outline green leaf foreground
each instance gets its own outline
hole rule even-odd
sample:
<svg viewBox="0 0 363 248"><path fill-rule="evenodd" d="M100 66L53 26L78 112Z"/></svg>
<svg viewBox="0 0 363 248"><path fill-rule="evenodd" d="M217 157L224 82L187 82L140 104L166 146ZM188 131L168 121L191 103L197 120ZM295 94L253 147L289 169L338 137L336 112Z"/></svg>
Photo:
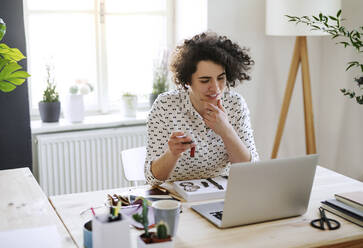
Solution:
<svg viewBox="0 0 363 248"><path fill-rule="evenodd" d="M25 71L19 70L23 68L15 62L10 61L6 60L0 60L0 90L4 92L9 92L13 90L18 86L24 83L27 77L31 76Z"/></svg>
<svg viewBox="0 0 363 248"><path fill-rule="evenodd" d="M11 48L4 43L0 43L0 91L7 92L13 91L17 86L19 86L25 82L26 78L31 77L26 71L20 70L22 67L16 63L25 58L25 57L18 48ZM0 17L0 42L4 36L6 32L6 25L4 21Z"/></svg>
<svg viewBox="0 0 363 248"><path fill-rule="evenodd" d="M2 19L0 17L0 41L1 41L6 32L6 25Z"/></svg>
<svg viewBox="0 0 363 248"><path fill-rule="evenodd" d="M317 16L310 16L312 17L304 16L301 17L285 15L288 19L289 22L294 22L297 24L302 23L306 25L311 27L311 30L318 30L322 31L331 35L331 39L342 39L338 42L336 44L345 46L344 48L348 47L353 47L359 54L363 52L363 43L361 39L363 35L363 26L352 30L348 30L340 24L345 20L340 17L342 12L340 9L335 16L327 16L321 13ZM354 98L358 104L363 104L363 85L359 82L363 81L363 64L358 61L352 61L347 63L346 71L347 71L353 68L358 68L362 76L358 79L355 78L357 91L355 91L352 89L340 89L341 92L346 96L352 99Z"/></svg>
<svg viewBox="0 0 363 248"><path fill-rule="evenodd" d="M5 59L11 61L17 62L25 58L25 56L21 53L19 49L15 48L11 48L6 45L7 44L1 43L0 46L0 58Z"/></svg>

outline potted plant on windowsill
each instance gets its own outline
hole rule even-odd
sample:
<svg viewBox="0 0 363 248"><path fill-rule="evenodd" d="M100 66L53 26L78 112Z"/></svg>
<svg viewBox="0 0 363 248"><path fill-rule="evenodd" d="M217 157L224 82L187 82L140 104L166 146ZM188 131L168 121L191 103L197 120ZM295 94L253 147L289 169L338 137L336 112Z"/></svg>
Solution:
<svg viewBox="0 0 363 248"><path fill-rule="evenodd" d="M57 122L59 121L60 111L59 93L56 90L56 86L54 83L54 81L51 76L51 67L50 65L46 65L47 75L47 86L43 93L43 100L39 102L39 110L42 122Z"/></svg>
<svg viewBox="0 0 363 248"><path fill-rule="evenodd" d="M168 54L169 54L167 50L165 50L162 54L161 59L155 63L154 69L153 84L152 92L150 96L150 105L151 107L158 95L169 90L168 83L168 65L167 67L168 59Z"/></svg>
<svg viewBox="0 0 363 248"><path fill-rule="evenodd" d="M70 87L69 93L66 97L66 99L64 109L64 116L68 121L73 123L82 122L84 119L84 111L85 113L84 101L83 96L88 94L93 91L93 87L87 80L83 79L77 79L75 84Z"/></svg>
<svg viewBox="0 0 363 248"><path fill-rule="evenodd" d="M137 95L127 92L122 95L121 104L121 113L126 117L136 117L137 107Z"/></svg>
<svg viewBox="0 0 363 248"><path fill-rule="evenodd" d="M156 233L154 232L150 232L148 228L149 228L148 217L148 204L146 199L142 199L142 207L143 209L141 214L135 214L132 216L134 220L140 223L144 226L144 233L139 236L137 242L137 247L140 248L169 248L173 247L173 241L170 235L167 234L167 227L165 223L161 221L156 225Z"/></svg>

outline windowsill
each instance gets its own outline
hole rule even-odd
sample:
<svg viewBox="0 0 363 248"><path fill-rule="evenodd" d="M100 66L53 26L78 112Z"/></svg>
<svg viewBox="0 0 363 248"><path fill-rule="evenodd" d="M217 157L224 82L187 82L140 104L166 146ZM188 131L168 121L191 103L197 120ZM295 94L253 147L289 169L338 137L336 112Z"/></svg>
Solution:
<svg viewBox="0 0 363 248"><path fill-rule="evenodd" d="M84 130L104 128L120 127L125 126L139 125L146 124L146 122L148 111L143 112L137 112L136 117L124 117L119 114L97 115L90 116L86 116L83 122L79 123L71 123L64 119L60 119L59 122L53 123L44 123L40 120L31 121L31 126L32 134L37 134L50 133L70 131Z"/></svg>

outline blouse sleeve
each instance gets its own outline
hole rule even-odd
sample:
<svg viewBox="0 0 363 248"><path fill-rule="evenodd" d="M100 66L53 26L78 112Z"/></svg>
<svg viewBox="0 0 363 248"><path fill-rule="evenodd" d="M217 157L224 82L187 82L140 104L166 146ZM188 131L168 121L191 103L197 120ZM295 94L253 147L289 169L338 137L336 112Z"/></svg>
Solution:
<svg viewBox="0 0 363 248"><path fill-rule="evenodd" d="M156 159L162 155L167 148L168 144L168 140L169 134L165 124L163 114L165 111L162 105L162 101L159 97L154 103L150 112L148 116L147 125L147 149L146 147L147 152L144 169L145 177L148 184L153 185L158 185L164 182L155 178L151 171L151 163Z"/></svg>
<svg viewBox="0 0 363 248"><path fill-rule="evenodd" d="M251 162L255 162L259 160L259 156L257 152L254 139L253 130L251 126L250 116L250 112L248 108L247 104L241 96L237 105L238 106L235 115L235 129L238 135L243 142L249 150L251 155Z"/></svg>

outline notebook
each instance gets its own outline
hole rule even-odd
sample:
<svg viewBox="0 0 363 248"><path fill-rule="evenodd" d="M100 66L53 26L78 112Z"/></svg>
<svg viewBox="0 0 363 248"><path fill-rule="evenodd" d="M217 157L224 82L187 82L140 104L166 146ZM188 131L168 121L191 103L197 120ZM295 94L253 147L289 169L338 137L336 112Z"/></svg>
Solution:
<svg viewBox="0 0 363 248"><path fill-rule="evenodd" d="M335 198L339 201L350 206L355 208L361 211L363 211L363 191L355 191L353 192L347 192L343 193L335 194Z"/></svg>
<svg viewBox="0 0 363 248"><path fill-rule="evenodd" d="M211 222L219 228L224 228L267 221L301 215L306 212L308 205L316 168L318 161L318 155L309 155L300 157L270 160L253 163L242 163L232 164L230 170L226 193L224 201L195 205L191 208Z"/></svg>
<svg viewBox="0 0 363 248"><path fill-rule="evenodd" d="M363 211L361 211L357 209L343 203L334 199L330 199L322 202L322 207L330 212L339 216L345 219L362 227L363 227Z"/></svg>

